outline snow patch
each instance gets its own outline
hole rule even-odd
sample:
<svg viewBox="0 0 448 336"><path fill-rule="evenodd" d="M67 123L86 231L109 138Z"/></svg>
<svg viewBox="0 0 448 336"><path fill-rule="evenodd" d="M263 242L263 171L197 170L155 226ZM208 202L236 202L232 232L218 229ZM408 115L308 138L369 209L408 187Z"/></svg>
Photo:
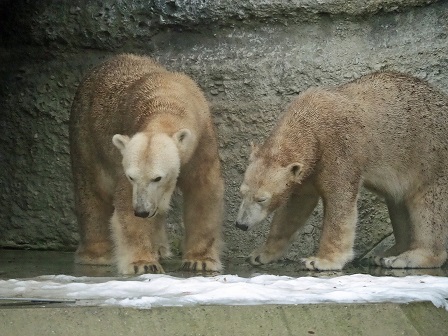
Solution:
<svg viewBox="0 0 448 336"><path fill-rule="evenodd" d="M62 275L43 276L31 279L20 279L0 280L0 298L22 299L27 298L48 300L75 301L74 305L82 306L93 305L129 307L141 309L164 306L217 305L299 304L334 303L374 303L387 302L404 303L420 301L430 301L436 306L448 309L448 278L429 276L381 277L357 274L330 278L303 277L297 278L284 276L262 275L246 278L230 275L223 275L208 277L179 278L167 275L148 275L129 278L109 278L77 277Z"/></svg>

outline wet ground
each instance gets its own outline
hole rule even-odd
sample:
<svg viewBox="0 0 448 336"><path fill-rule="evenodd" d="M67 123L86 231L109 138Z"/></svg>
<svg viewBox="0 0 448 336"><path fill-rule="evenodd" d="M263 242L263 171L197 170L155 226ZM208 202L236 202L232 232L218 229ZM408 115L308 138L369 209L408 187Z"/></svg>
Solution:
<svg viewBox="0 0 448 336"><path fill-rule="evenodd" d="M77 276L120 277L113 266L99 266L81 265L73 263L75 253L69 252L43 251L15 250L0 250L0 279L23 278L30 278L43 275L50 275L61 274ZM368 274L376 276L396 276L419 275L448 276L448 266L446 263L442 268L434 269L413 269L393 270L370 266L365 263L355 263L347 265L343 271L335 272L316 272L302 270L299 261L289 260L282 260L276 263L256 267L251 265L242 258L223 259L225 269L224 273L247 277L262 274L284 275L293 277L310 276L327 277L354 274ZM198 274L179 271L181 263L180 259L172 259L161 262L167 274L179 277L187 277Z"/></svg>
<svg viewBox="0 0 448 336"><path fill-rule="evenodd" d="M114 307L73 307L63 302L55 302L6 300L0 303L0 335L93 335L97 336L126 335L221 335L256 335L260 336L305 335L417 335L445 335L448 328L448 311L435 307L431 302L422 302L407 304L386 303L380 304L326 304L230 306L161 307L148 310ZM76 276L93 276L111 278L121 278L114 267L77 265L73 261L74 253L48 251L0 250L0 279L11 279L32 278L37 276L62 274ZM380 276L432 275L437 276L448 276L448 268L420 270L389 270L357 264L349 265L341 272L310 272L302 270L297 261L286 260L261 267L253 267L242 258L224 259L225 273L248 277L261 274L285 275L294 277L309 276L328 277L358 273ZM177 271L182 263L177 258L162 263L167 274L179 277L188 277L194 274Z"/></svg>

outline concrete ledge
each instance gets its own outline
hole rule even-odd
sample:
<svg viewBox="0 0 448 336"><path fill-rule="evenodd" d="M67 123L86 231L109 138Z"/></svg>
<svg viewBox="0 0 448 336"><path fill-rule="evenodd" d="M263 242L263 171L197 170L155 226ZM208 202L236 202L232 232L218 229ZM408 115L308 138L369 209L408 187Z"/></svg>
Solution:
<svg viewBox="0 0 448 336"><path fill-rule="evenodd" d="M159 308L148 310L139 310L120 308L84 307L85 308L59 307L40 308L25 306L3 306L0 311L1 334L10 336L19 335L131 335L135 336L142 335L274 335L377 335L445 335L448 328L448 312L425 302L412 304L375 304L329 305L267 306L211 306Z"/></svg>

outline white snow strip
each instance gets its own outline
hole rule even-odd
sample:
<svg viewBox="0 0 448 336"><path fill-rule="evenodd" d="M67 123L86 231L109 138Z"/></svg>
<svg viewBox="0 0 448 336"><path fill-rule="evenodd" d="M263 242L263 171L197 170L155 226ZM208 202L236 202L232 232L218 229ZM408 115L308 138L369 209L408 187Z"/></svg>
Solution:
<svg viewBox="0 0 448 336"><path fill-rule="evenodd" d="M430 301L436 306L448 309L448 278L431 276L377 277L359 274L328 278L304 277L297 278L284 276L262 275L246 278L230 275L223 275L208 277L179 278L167 275L148 275L131 278L114 279L108 278L76 277L61 275L44 276L31 279L20 279L0 280L0 298L27 298L51 300L75 300L77 305L94 305L131 307L143 309L164 306L213 305L302 304L331 303L374 303L387 302L404 303L420 301Z"/></svg>

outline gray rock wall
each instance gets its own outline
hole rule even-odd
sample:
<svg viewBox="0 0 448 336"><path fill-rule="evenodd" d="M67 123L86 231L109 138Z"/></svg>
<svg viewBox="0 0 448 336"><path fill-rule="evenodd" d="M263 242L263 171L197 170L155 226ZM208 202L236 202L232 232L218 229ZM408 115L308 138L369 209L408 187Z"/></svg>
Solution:
<svg viewBox="0 0 448 336"><path fill-rule="evenodd" d="M263 241L268 225L246 234L232 227L239 201L238 190L247 161L250 140L262 141L270 131L282 110L297 94L310 86L339 84L375 70L386 69L402 71L424 78L448 94L448 3L444 1L361 0L357 1L327 0L280 0L212 1L158 0L112 1L0 0L0 19L2 26L0 41L0 186L0 247L51 249L74 249L78 241L77 227L73 211L73 199L68 150L68 120L71 101L78 83L89 68L111 55L121 52L132 52L150 55L170 69L186 72L195 79L204 90L211 105L217 128L226 184L226 210L225 234L227 255L244 256ZM357 256L363 256L391 235L391 230L385 206L375 195L365 192L359 203L360 219L356 244ZM308 255L315 250L322 215L320 206L307 226L301 231L289 254L290 259ZM180 239L179 210L176 205L170 220L173 243L178 248Z"/></svg>

